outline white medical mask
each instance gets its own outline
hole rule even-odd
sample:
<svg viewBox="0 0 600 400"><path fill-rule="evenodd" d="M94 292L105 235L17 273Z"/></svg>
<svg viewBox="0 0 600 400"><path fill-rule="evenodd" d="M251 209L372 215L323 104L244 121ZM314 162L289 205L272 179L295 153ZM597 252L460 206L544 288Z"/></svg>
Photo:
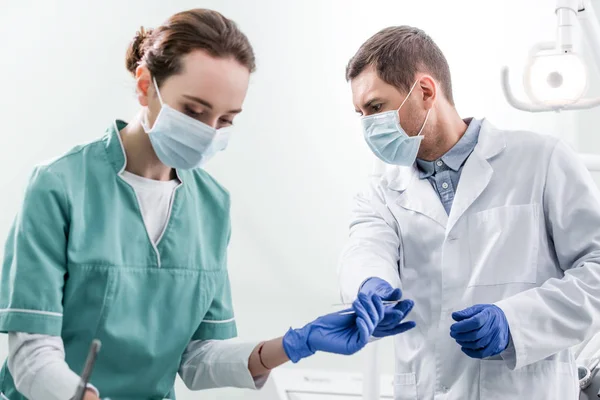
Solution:
<svg viewBox="0 0 600 400"><path fill-rule="evenodd" d="M163 102L155 79L152 79L161 105L161 109L151 129L149 127L147 121L142 121L142 126L149 137L154 150L161 162L170 167L183 170L196 168L203 165L218 152L226 148L229 140L231 130L227 128L216 129L183 113L172 108Z"/></svg>
<svg viewBox="0 0 600 400"><path fill-rule="evenodd" d="M365 140L370 148L377 157L388 164L403 166L411 166L415 162L420 144L423 138L421 134L427 122L429 116L430 110L428 110L423 124L417 136L409 136L401 126L399 116L399 111L405 103L414 89L418 81L415 81L406 97L398 109L368 116L364 116L361 120L363 127Z"/></svg>

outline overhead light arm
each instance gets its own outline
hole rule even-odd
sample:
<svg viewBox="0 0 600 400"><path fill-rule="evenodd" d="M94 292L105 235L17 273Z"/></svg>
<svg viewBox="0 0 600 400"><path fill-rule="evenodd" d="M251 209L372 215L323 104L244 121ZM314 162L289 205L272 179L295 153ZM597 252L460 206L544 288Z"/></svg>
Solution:
<svg viewBox="0 0 600 400"><path fill-rule="evenodd" d="M503 67L501 73L501 80L503 92L508 103L519 110L530 112L540 112L587 109L600 106L600 98L586 99L576 98L550 103L536 97L532 89L531 76L533 64L544 57L552 56L555 61L570 57L574 60L579 60L573 52L575 32L578 24L581 28L584 36L593 57L593 61L598 71L600 71L600 26L590 0L557 0L556 6L557 28L556 42L545 42L536 44L530 51L524 77L524 83L525 91L532 102L527 102L517 99L512 92L509 82L509 67ZM558 81L552 83L559 87L563 82L564 77L557 73L552 72L546 79L554 78L555 74ZM585 77L577 77L581 80Z"/></svg>
<svg viewBox="0 0 600 400"><path fill-rule="evenodd" d="M598 72L600 73L600 24L598 20L598 16L595 11L590 0L581 0L577 15L579 23L586 40L587 47L593 57L594 64Z"/></svg>

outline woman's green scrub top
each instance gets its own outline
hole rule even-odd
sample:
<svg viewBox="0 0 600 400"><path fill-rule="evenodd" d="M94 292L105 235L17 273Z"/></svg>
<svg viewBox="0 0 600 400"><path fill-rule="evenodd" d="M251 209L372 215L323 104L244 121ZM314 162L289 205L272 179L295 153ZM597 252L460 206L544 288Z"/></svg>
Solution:
<svg viewBox="0 0 600 400"><path fill-rule="evenodd" d="M236 333L226 262L226 250L230 236L230 202L228 192L202 169L177 172L181 184L175 189L165 230L156 245L152 242L145 227L135 192L120 176L126 165L126 158L119 132L127 124L117 120L101 140L77 147L58 159L36 168L27 186L23 203L6 242L0 289L0 332L23 332L61 336L65 344L66 361L72 370L81 373L92 338L100 339L102 345L90 383L99 389L101 396L117 400L174 399L173 388L181 357L190 340L232 339ZM5 362L0 373L0 394L10 400L25 399L18 392Z"/></svg>

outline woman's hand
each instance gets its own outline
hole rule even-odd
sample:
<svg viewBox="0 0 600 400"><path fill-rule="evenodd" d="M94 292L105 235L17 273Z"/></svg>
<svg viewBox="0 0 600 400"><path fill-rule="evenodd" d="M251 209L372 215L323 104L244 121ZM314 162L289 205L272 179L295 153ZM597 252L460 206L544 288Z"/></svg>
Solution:
<svg viewBox="0 0 600 400"><path fill-rule="evenodd" d="M100 400L100 399L95 391L91 389L87 389L84 395L84 400Z"/></svg>
<svg viewBox="0 0 600 400"><path fill-rule="evenodd" d="M362 349L368 342L371 336L379 338L398 334L413 328L416 324L412 321L406 322L401 322L411 310L414 303L410 300L401 301L393 307L385 307L379 293L359 293L358 298L354 302L351 309L323 316L302 328L296 330L290 329L283 338L276 339L260 343L254 350L249 359L249 370L254 378L266 375L272 369L290 360L296 362L319 351L348 355L353 354ZM402 293L398 291L397 296L398 301Z"/></svg>
<svg viewBox="0 0 600 400"><path fill-rule="evenodd" d="M329 314L321 317L300 329L290 329L283 339L283 347L291 361L297 362L301 359L312 355L317 351L348 355L356 353L366 345L378 325L385 318L385 309L380 296L361 293L354 302L351 310L345 310L341 312Z"/></svg>

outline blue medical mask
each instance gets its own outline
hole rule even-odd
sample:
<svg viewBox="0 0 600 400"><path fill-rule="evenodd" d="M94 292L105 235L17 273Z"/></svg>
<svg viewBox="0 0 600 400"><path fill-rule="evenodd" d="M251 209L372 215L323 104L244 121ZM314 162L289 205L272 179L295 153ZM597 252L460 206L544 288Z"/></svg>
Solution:
<svg viewBox="0 0 600 400"><path fill-rule="evenodd" d="M416 80L406 97L398 109L362 117L361 121L363 126L365 140L370 148L377 157L388 164L403 166L411 166L415 162L420 144L423 138L421 134L427 122L430 110L426 114L425 120L417 136L409 136L400 125L399 112L401 108L407 100L418 82Z"/></svg>
<svg viewBox="0 0 600 400"><path fill-rule="evenodd" d="M226 148L230 137L230 128L216 129L183 113L172 108L163 102L155 79L152 79L161 105L161 109L151 129L149 127L147 121L143 121L142 125L145 131L149 136L153 149L162 163L170 167L183 170L196 168L203 165L218 152Z"/></svg>

